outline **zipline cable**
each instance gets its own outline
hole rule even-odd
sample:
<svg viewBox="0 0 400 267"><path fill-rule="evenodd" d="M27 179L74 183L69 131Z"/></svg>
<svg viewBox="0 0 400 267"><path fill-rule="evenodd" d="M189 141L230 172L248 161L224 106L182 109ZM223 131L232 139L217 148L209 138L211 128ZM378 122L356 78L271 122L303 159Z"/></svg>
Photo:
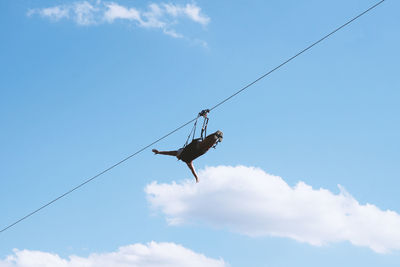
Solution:
<svg viewBox="0 0 400 267"><path fill-rule="evenodd" d="M142 148L134 153L130 155L118 162L106 169L80 184L47 203L35 210L23 217L9 225L1 230L0 229L0 233L1 233L12 227L22 221L33 215L43 209L50 205L69 194L83 186L107 172L116 167L124 162L140 153L146 149L164 139L184 127L196 120L197 119L193 119L191 120L186 123L165 135L148 145Z"/></svg>
<svg viewBox="0 0 400 267"><path fill-rule="evenodd" d="M100 176L121 164L157 143L181 129L191 123L196 121L197 117L196 117L161 137L155 141L145 146L137 151L111 166L101 172L90 178L59 196L14 222L4 228L0 230L0 234L7 230L45 208L76 190L87 184ZM382 0L369 8L345 23L320 39L299 52L285 61L279 65L245 86L220 102L211 108L210 107L210 111L213 110L223 104L243 91L277 70L313 47L319 43L323 41L335 33L348 25L357 19L383 3L386 0Z"/></svg>
<svg viewBox="0 0 400 267"><path fill-rule="evenodd" d="M335 33L348 25L357 19L370 11L376 7L384 2L386 0L382 0L369 8L363 12L353 18L344 24L334 30L320 39L299 52L285 61L271 70L261 76L252 82L248 84L230 96L226 98L211 108L210 107L210 111L216 108L226 102L246 89L264 78L280 68L299 56L313 47L326 39Z"/></svg>

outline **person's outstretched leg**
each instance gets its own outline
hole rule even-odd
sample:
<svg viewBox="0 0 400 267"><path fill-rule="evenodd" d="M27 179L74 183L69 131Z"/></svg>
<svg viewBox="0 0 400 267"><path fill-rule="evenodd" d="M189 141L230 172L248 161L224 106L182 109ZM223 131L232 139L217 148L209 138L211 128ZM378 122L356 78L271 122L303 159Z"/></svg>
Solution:
<svg viewBox="0 0 400 267"><path fill-rule="evenodd" d="M168 155L173 156L177 156L178 151L174 150L176 151L159 151L156 149L152 149L152 153L153 152L156 154Z"/></svg>

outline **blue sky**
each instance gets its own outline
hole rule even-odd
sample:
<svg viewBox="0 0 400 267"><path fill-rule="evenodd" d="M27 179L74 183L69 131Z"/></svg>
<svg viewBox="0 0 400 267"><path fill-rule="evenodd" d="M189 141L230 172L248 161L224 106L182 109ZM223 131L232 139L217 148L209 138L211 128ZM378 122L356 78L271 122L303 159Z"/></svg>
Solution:
<svg viewBox="0 0 400 267"><path fill-rule="evenodd" d="M400 123L398 67L400 42L398 12L400 3L386 0L382 5L217 109L210 114L209 131L222 130L225 138L218 147L194 162L201 179L196 185L188 168L176 159L153 155L149 149L70 195L0 235L0 266L81 266L81 262L102 266L119 266L116 262L127 255L136 256L137 262L127 262L133 266L154 266L154 260L176 266L303 266L397 266L400 261L399 133ZM0 229L194 117L199 110L212 106L375 3L369 0L333 1L124 1L17 1L1 1L0 84L0 161ZM154 146L159 149L175 149L183 145L190 130L189 126ZM38 258L44 261L42 265L33 261Z"/></svg>

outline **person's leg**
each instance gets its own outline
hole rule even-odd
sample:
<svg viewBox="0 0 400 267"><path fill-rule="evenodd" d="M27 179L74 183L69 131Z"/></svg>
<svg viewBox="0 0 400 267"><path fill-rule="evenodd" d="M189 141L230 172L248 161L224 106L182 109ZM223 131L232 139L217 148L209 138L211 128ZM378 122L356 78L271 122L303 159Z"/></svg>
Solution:
<svg viewBox="0 0 400 267"><path fill-rule="evenodd" d="M152 149L152 152L156 153L154 154L168 155L173 156L177 156L177 152L179 151L174 150L176 151L159 151L155 149Z"/></svg>
<svg viewBox="0 0 400 267"><path fill-rule="evenodd" d="M192 160L191 162L187 163L189 162L186 162L187 166L188 166L192 173L195 177L196 181L197 184L199 181L198 177L193 165L193 164Z"/></svg>

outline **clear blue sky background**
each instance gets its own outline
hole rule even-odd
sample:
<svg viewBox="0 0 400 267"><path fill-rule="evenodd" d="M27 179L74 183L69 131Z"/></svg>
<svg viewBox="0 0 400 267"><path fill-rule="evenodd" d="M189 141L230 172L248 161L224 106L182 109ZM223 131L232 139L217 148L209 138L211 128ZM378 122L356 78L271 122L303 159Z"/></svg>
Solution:
<svg viewBox="0 0 400 267"><path fill-rule="evenodd" d="M211 20L205 27L191 22L178 24L175 29L186 38L173 38L156 29L146 29L127 22L117 21L112 24L81 26L70 20L51 21L39 16L27 16L28 9L55 6L63 1L6 1L0 1L0 77L0 227L3 227L191 119L201 109L210 107L376 2L368 0L308 1L201 1L195 2ZM398 14L400 2L389 0L375 10L212 112L209 130L221 129L225 134L223 144L196 162L196 167L227 165L257 166L269 173L281 176L292 186L301 180L316 188L324 188L336 193L340 183L362 204L371 203L383 210L390 209L400 213L400 143L399 72L400 22ZM169 182L192 177L189 171L182 163L170 158L155 158L149 149L141 154L25 221L0 235L0 259L11 254L13 248L53 252L63 256L74 254L85 256L92 252L113 251L123 245L156 241L174 242L210 257L222 258L233 266L395 266L400 263L400 253L378 254L367 248L353 246L346 242L317 247L287 239L274 237L252 238L203 226L167 226L164 216L151 213L143 188L152 181ZM163 149L174 149L184 144L190 126L154 146ZM119 0L118 4L145 9L150 2ZM173 3L185 4L189 2L179 0Z"/></svg>

